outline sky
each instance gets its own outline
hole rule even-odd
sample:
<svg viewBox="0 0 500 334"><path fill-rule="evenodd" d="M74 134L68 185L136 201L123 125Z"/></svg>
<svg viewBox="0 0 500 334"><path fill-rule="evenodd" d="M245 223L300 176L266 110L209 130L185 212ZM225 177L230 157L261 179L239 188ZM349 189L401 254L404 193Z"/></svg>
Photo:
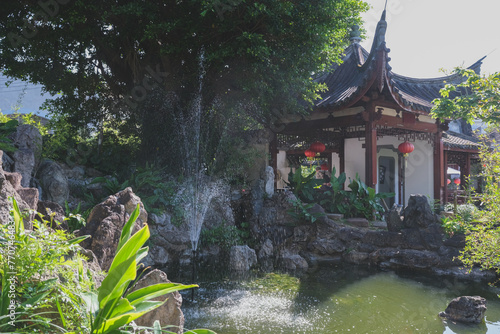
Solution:
<svg viewBox="0 0 500 334"><path fill-rule="evenodd" d="M468 67L486 55L480 73L489 74L500 71L500 0L387 0L387 20L386 45L391 51L389 55L391 59L390 64L394 72L401 75L419 78L439 77L446 74L439 69L450 71L457 66ZM380 18L385 4L385 0L364 0L373 8L363 15L367 39L361 43L365 49L370 50L376 25Z"/></svg>

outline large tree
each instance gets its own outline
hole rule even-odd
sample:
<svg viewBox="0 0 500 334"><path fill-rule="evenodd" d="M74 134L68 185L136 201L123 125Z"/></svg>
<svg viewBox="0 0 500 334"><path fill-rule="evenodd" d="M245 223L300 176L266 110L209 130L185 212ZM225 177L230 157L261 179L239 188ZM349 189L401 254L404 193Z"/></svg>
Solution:
<svg viewBox="0 0 500 334"><path fill-rule="evenodd" d="M128 121L124 123L131 128L157 130L159 125L173 121L168 114L163 118L155 118L154 112L164 114L187 113L195 107L206 111L218 104L219 114L204 121L211 122L215 119L228 119L228 113L221 114L220 109L249 113L259 122L269 123L282 113L298 109L297 101L312 100L320 87L310 78L313 74L324 70L333 62L337 62L348 41L348 33L351 26L360 23L359 13L367 9L367 5L359 0L319 0L303 1L271 0L210 0L21 0L5 2L0 10L0 37L0 61L0 67L7 75L43 84L48 92L64 94L52 104L52 110L66 116L72 124L97 123L105 117ZM156 120L151 125L143 122L147 118Z"/></svg>
<svg viewBox="0 0 500 334"><path fill-rule="evenodd" d="M472 124L475 121L480 120L491 125L500 125L500 71L489 75L482 75L477 73L470 69L456 68L455 72L463 76L465 80L461 83L456 85L448 84L441 90L442 97L433 101L435 106L432 111L433 116L437 118L462 119Z"/></svg>
<svg viewBox="0 0 500 334"><path fill-rule="evenodd" d="M441 91L442 98L434 100L435 107L432 112L435 118L462 119L472 124L479 120L489 125L487 131L493 136L481 136L483 140L480 156L482 168L479 175L483 184L483 190L481 194L475 194L475 200L480 199L481 210L476 218L477 222L472 226L468 226L466 233L466 245L459 258L469 269L478 266L482 269L495 271L500 274L500 164L500 153L498 144L493 138L498 135L500 123L500 72L489 75L481 75L469 70L459 68L455 70L464 76L464 81L457 85L447 85Z"/></svg>

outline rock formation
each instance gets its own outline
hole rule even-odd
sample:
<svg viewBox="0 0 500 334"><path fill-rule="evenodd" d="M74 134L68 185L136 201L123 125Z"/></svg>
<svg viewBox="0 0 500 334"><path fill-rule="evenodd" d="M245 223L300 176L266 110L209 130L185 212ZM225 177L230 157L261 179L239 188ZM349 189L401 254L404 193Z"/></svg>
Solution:
<svg viewBox="0 0 500 334"><path fill-rule="evenodd" d="M450 302L445 311L439 313L440 316L454 321L466 323L479 323L483 320L485 313L487 309L486 304L486 299L479 296L463 296L454 299Z"/></svg>
<svg viewBox="0 0 500 334"><path fill-rule="evenodd" d="M181 307L182 303L182 297L180 293L176 291L165 296L158 297L153 299L155 301L162 301L167 300L163 305L135 320L136 325L143 326L152 327L155 320L159 320L162 327L169 326L173 326L166 329L172 332L180 334L183 333L184 317ZM132 291L133 291L152 285L162 283L171 283L168 279L166 274L162 271L155 269L148 273L137 282Z"/></svg>
<svg viewBox="0 0 500 334"><path fill-rule="evenodd" d="M79 235L90 235L92 236L81 243L82 247L92 250L98 259L100 265L103 270L108 270L114 257L121 233L123 227L138 204L140 205L141 211L133 230L133 233L137 232L147 220L147 213L139 197L136 196L129 187L109 197L92 209L86 225L80 230Z"/></svg>
<svg viewBox="0 0 500 334"><path fill-rule="evenodd" d="M246 246L233 246L230 250L230 254L229 267L231 271L240 272L245 272L250 270L253 266L257 264L257 257L255 251L249 247L245 245Z"/></svg>
<svg viewBox="0 0 500 334"><path fill-rule="evenodd" d="M59 164L50 160L46 159L42 161L42 162L37 173L37 176L41 185L42 191L42 196L43 200L59 203L62 207L69 198L69 187L68 180L65 174Z"/></svg>

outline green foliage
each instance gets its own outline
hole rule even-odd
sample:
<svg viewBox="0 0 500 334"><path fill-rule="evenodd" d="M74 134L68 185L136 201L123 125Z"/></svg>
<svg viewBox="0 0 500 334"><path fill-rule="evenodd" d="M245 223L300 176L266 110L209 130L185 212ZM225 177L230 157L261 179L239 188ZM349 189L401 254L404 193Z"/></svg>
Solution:
<svg viewBox="0 0 500 334"><path fill-rule="evenodd" d="M441 225L446 233L451 237L452 236L458 233L464 233L470 230L471 227L469 223L463 220L459 217L443 217L441 220Z"/></svg>
<svg viewBox="0 0 500 334"><path fill-rule="evenodd" d="M138 205L123 229L112 264L106 277L97 291L88 293L82 295L82 301L85 302L87 313L90 318L90 333L112 333L148 312L162 305L164 302L151 301L151 299L176 291L194 287L197 285L185 285L173 283L162 283L153 285L131 292L129 286L136 278L140 260L147 256L148 248L143 246L149 237L149 230L147 225L131 236L131 232L141 209Z"/></svg>
<svg viewBox="0 0 500 334"><path fill-rule="evenodd" d="M32 113L23 114L15 113L12 118L18 119L22 124L26 124L31 125L38 129L41 135L44 136L48 134L48 127L47 127L41 123L40 118Z"/></svg>
<svg viewBox="0 0 500 334"><path fill-rule="evenodd" d="M77 164L91 167L99 170L105 173L123 173L125 170L135 158L139 147L140 142L137 136L123 131L123 122L104 122L104 124L99 123L96 127L79 127L71 124L69 118L63 115L53 115L48 126L51 131L44 134L44 144L42 148L42 156L64 162L71 167Z"/></svg>
<svg viewBox="0 0 500 334"><path fill-rule="evenodd" d="M224 177L230 185L246 187L248 184L249 178L248 171L255 166L255 161L259 159L263 159L263 153L259 152L256 148L250 148L245 146L243 140L237 135L233 136L227 135L221 137L220 148L215 160L212 170L214 174Z"/></svg>
<svg viewBox="0 0 500 334"><path fill-rule="evenodd" d="M164 211L169 211L172 215L172 222L177 225L181 223L184 212L177 196L178 182L172 180L168 180L161 169L151 164L146 164L145 167L137 167L127 180L121 181L118 180L118 176L110 177L97 177L90 184L101 183L105 191L101 198L95 198L91 195L87 195L86 200L92 203L98 203L103 199L120 191L130 186L136 194L140 197L145 207L146 211L153 213L160 213Z"/></svg>
<svg viewBox="0 0 500 334"><path fill-rule="evenodd" d="M442 97L433 101L434 106L432 110L432 117L446 119L444 118L463 119L472 124L474 120L479 119L489 124L500 124L500 72L494 73L488 76L480 75L469 69L455 68L455 74L459 76L463 76L465 80L460 84L455 85L451 84L447 84L440 92Z"/></svg>
<svg viewBox="0 0 500 334"><path fill-rule="evenodd" d="M216 245L220 246L223 250L229 250L233 246L240 245L244 245L243 239L243 235L247 235L240 230L235 226L233 225L228 226L224 224L218 226L211 229L202 229L200 236L200 241L203 246L207 246Z"/></svg>
<svg viewBox="0 0 500 334"><path fill-rule="evenodd" d="M334 175L336 171L333 167L331 181L331 188L324 192L323 198L320 203L328 211L334 213L342 213L346 218L355 217L363 217L370 220L375 218L379 218L384 211L384 207L380 203L381 199L393 197L395 193L376 193L375 189L368 187L365 183L361 181L358 175L350 181L348 186L352 191L343 190L342 187L346 179L345 173L340 174L338 178Z"/></svg>
<svg viewBox="0 0 500 334"><path fill-rule="evenodd" d="M82 228L82 227L86 225L86 219L82 216L81 209L81 202L78 203L77 207L72 210L70 208L67 201L65 203L65 221L67 222L69 231L73 232Z"/></svg>
<svg viewBox="0 0 500 334"><path fill-rule="evenodd" d="M188 127L203 127L197 142L203 149L200 158L204 167L210 167L219 151L220 136L232 127L229 120L242 119L271 126L288 115L305 109L297 101L313 101L322 88L312 78L312 74L324 71L337 61L348 44L350 26L361 23L360 13L368 9L368 5L359 0L276 1L270 0L248 1L215 1L131 0L123 2L90 0L86 1L69 1L57 5L54 15L38 15L42 9L37 2L22 0L10 2L0 13L0 35L0 66L7 75L42 84L49 93L58 94L57 98L45 105L52 115L64 120L72 131L54 131L46 154L90 161L108 174L127 163L141 144L141 160L169 165L168 173L183 172L179 165L188 153L180 151L178 120L183 120ZM88 157L78 151L66 152L64 142L74 151L77 144L85 143L91 149ZM193 110L200 110L202 115L199 122L192 121ZM27 39L27 27L37 27ZM200 68L201 54L204 67Z"/></svg>
<svg viewBox="0 0 500 334"><path fill-rule="evenodd" d="M483 180L483 194L475 194L481 201L482 210L470 210L468 206L459 211L457 206L457 216L472 219L474 223L469 225L466 231L466 245L459 258L467 267L471 268L477 265L486 270L494 270L500 275L500 253L499 249L500 233L500 186L498 182L500 175L500 152L492 149L485 145L481 148L480 157L483 168L480 175ZM496 146L494 142L491 145Z"/></svg>
<svg viewBox="0 0 500 334"><path fill-rule="evenodd" d="M395 193L376 193L375 189L367 186L360 179L358 175L354 178L348 186L352 191L347 193L350 201L349 206L350 212L348 212L347 216L361 216L371 220L372 219L380 217L380 213L384 212L384 207L380 204L380 200L386 198L393 197Z"/></svg>
<svg viewBox="0 0 500 334"><path fill-rule="evenodd" d="M304 176L301 169L294 173L291 169L288 176L288 182L286 182L287 186L290 187L294 194L302 201L307 203L311 203L315 201L316 188L320 186L324 181L315 179L315 171L308 175Z"/></svg>
<svg viewBox="0 0 500 334"><path fill-rule="evenodd" d="M346 195L344 189L343 191L343 186L346 180L346 176L345 173L341 173L338 178L336 175L336 169L337 168L333 167L330 180L331 188L324 192L323 198L320 203L328 212L345 214L347 212L349 203L346 199Z"/></svg>
<svg viewBox="0 0 500 334"><path fill-rule="evenodd" d="M13 199L12 222L7 225L0 225L0 237L2 241L3 250L0 259L3 292L12 285L7 281L14 279L15 293L9 293L8 300L15 300L19 303L16 309L18 313L15 322L18 331L23 333L46 332L55 330L58 326L53 320L55 315L52 307L57 300L64 299L64 291L78 289L89 292L92 282L77 282L74 278L74 271L77 262L82 260L78 252L78 243L87 237L74 238L62 230L52 230L48 227L49 221L33 221L34 231L25 231L21 213L15 201ZM80 322L82 318L78 308L71 304L61 300L58 307L67 313L67 324L69 328ZM5 307L7 300L3 294L0 309L0 315L7 315ZM10 325L4 323L0 325L0 329L9 331L15 329ZM70 259L68 254L75 254Z"/></svg>
<svg viewBox="0 0 500 334"><path fill-rule="evenodd" d="M291 203L293 207L287 211L288 214L296 219L301 222L305 222L314 223L320 217L324 216L324 213L320 212L311 212L311 209L317 204L313 203L309 203L305 204L300 200L296 200Z"/></svg>
<svg viewBox="0 0 500 334"><path fill-rule="evenodd" d="M70 235L62 231L49 230L47 221L33 222L35 230L25 232L21 213L15 201L13 201L12 222L7 225L0 225L0 241L2 245L0 256L1 291L0 296L0 330L4 333L24 333L107 334L129 333L129 323L144 314L164 304L151 299L173 292L197 286L172 283L162 283L148 286L131 292L136 280L140 262L147 254L148 248L143 246L149 237L149 230L147 224L132 236L132 230L139 213L139 205L134 211L122 231L115 256L108 273L102 282L100 287L96 290L91 272L84 269L82 257L78 255L79 243L88 236L71 239ZM200 329L191 332L202 334L216 334L212 331ZM11 300L16 301L15 313L10 313ZM154 330L166 333L171 333L162 329L155 325Z"/></svg>
<svg viewBox="0 0 500 334"><path fill-rule="evenodd" d="M14 146L13 147L12 142L8 137L11 133L15 132L18 125L18 121L9 119L4 122L0 123L0 150L6 151L8 152L12 152L16 150Z"/></svg>

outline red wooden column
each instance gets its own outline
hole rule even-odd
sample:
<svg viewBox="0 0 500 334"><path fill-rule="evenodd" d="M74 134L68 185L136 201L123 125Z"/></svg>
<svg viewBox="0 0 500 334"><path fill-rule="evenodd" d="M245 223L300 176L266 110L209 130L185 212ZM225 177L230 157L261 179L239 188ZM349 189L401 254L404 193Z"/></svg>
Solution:
<svg viewBox="0 0 500 334"><path fill-rule="evenodd" d="M365 147L365 181L366 185L370 187L375 188L377 181L377 134L376 125L371 118L366 124L365 135Z"/></svg>
<svg viewBox="0 0 500 334"><path fill-rule="evenodd" d="M443 159L444 163L444 171L445 175L444 176L445 178L444 183L445 181L444 188L444 193L443 195L444 199L443 204L448 202L448 187L447 178L448 160L448 151L444 151Z"/></svg>
<svg viewBox="0 0 500 334"><path fill-rule="evenodd" d="M338 152L339 158L339 166L338 175L339 175L345 172L345 140L342 138L340 141L339 154ZM342 185L342 189L344 189L345 185L345 181Z"/></svg>
<svg viewBox="0 0 500 334"><path fill-rule="evenodd" d="M442 131L440 128L435 135L434 144L434 161L433 165L434 169L434 199L440 201L440 203L444 203L444 197L443 199L444 192L445 180L444 159L444 148L442 138Z"/></svg>
<svg viewBox="0 0 500 334"><path fill-rule="evenodd" d="M471 171L471 154L468 152L466 152L465 155L465 162L464 171L465 172L461 173L461 181L464 186L464 188L469 180L469 179Z"/></svg>

